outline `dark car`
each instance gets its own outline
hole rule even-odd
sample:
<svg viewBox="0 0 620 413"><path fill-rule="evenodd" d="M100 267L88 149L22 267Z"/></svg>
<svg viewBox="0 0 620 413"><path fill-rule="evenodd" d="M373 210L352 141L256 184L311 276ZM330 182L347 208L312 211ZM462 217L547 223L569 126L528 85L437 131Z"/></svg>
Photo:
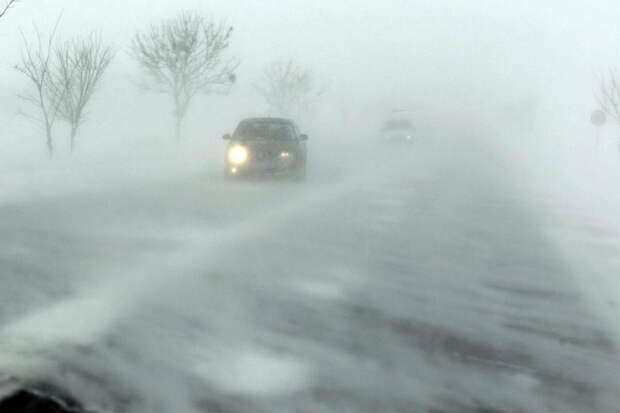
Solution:
<svg viewBox="0 0 620 413"><path fill-rule="evenodd" d="M225 170L225 176L230 177L257 176L287 176L301 179L305 178L307 160L306 135L300 134L296 125L293 121L281 118L254 118L241 121L232 136L227 133L223 138L230 141L226 149Z"/></svg>
<svg viewBox="0 0 620 413"><path fill-rule="evenodd" d="M415 139L416 128L410 120L404 119L391 119L384 121L382 129L383 139L388 142L398 143L403 142L411 142Z"/></svg>

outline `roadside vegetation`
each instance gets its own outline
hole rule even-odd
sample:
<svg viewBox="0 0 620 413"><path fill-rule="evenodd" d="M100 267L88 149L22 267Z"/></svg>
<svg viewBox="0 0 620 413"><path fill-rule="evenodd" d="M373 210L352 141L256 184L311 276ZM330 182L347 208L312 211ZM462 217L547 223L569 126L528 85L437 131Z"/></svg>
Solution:
<svg viewBox="0 0 620 413"><path fill-rule="evenodd" d="M4 16L8 11L17 1L18 0L6 0L4 6L0 8L0 18L4 17Z"/></svg>
<svg viewBox="0 0 620 413"><path fill-rule="evenodd" d="M54 25L46 31L35 25L32 30L21 31L22 43L21 59L12 66L24 78L24 87L17 97L22 102L18 112L40 130L41 140L49 157L53 157L61 146L73 152L78 149L80 127L88 120L90 104L96 94L106 87L105 76L115 57L118 50L126 50L133 61L136 75L133 87L168 97L171 107L171 130L176 142L183 142L185 120L198 95L227 95L239 84L237 72L242 60L231 51L234 29L223 20L217 20L192 10L182 10L176 15L151 24L138 32L123 45L116 48L107 43L97 31L67 39L62 39L62 17L58 18ZM268 65L250 88L257 92L264 103L265 111L268 115L298 118L308 113L326 88L317 88L317 83L310 70L291 60L274 62ZM8 13L20 0L10 0L1 5L0 18L8 18ZM64 124L62 131L69 135L58 145L58 124Z"/></svg>

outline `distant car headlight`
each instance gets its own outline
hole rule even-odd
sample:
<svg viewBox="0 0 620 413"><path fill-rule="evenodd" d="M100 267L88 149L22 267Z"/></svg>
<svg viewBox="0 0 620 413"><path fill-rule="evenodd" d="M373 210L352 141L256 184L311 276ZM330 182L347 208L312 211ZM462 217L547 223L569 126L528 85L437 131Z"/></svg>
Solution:
<svg viewBox="0 0 620 413"><path fill-rule="evenodd" d="M279 157L283 159L287 159L290 158L291 154L289 152L285 151L284 151L280 153Z"/></svg>
<svg viewBox="0 0 620 413"><path fill-rule="evenodd" d="M228 155L228 159L230 163L234 165L238 165L242 164L246 162L248 158L248 152L246 148L242 146L238 145L230 148Z"/></svg>

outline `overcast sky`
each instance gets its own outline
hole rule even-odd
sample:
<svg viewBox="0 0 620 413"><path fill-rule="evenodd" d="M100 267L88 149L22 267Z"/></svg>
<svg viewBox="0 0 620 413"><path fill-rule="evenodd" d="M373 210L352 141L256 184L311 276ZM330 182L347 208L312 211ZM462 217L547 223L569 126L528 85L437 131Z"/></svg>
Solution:
<svg viewBox="0 0 620 413"><path fill-rule="evenodd" d="M10 68L20 56L19 28L29 31L33 22L43 29L51 27L55 19L62 14L61 38L97 30L120 51L109 76L120 80L138 73L126 53L132 34L182 9L197 9L217 19L225 20L235 27L232 52L241 58L238 88L232 98L242 100L251 93L251 85L266 63L274 59L293 58L312 70L317 78L331 85L332 99L364 99L372 96L412 104L459 100L471 105L500 104L536 95L546 107L557 108L560 116L586 114L595 106L592 94L596 75L611 65L620 65L620 2L613 0L580 1L554 0L529 1L459 0L286 0L212 0L208 1L194 0L23 0L0 22L0 46L2 50L2 65L0 69L0 88L4 91L0 108L6 108L9 93L21 84Z"/></svg>

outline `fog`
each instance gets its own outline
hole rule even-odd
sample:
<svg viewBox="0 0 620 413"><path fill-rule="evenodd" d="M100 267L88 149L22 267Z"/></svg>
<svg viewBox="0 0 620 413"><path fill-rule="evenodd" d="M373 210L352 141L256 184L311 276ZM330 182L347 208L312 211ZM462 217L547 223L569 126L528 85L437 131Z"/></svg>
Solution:
<svg viewBox="0 0 620 413"><path fill-rule="evenodd" d="M18 0L0 20L0 230L4 247L0 249L0 398L24 389L79 412L546 412L619 411L620 279L620 130L612 116L597 130L590 122L601 78L620 62L617 2L548 1L538 2L372 0L327 2L213 0L90 2L75 0ZM226 93L196 93L183 122L181 139L175 139L175 107L170 96L140 87L148 75L132 53L132 38L187 9L234 28L225 56L239 61ZM56 43L94 33L116 53L88 103L71 152L69 124L59 118L53 127L54 154L48 157L44 129L30 118L38 110L21 97L32 88L26 77L14 69L24 55L24 40L34 42L37 28L45 39L57 24ZM264 72L274 62L292 62L312 78L307 101L279 110L259 93ZM249 117L292 117L302 134L284 147L239 135L236 124ZM287 177L251 173L263 145L272 145ZM413 122L416 128L394 133L385 121L396 118ZM242 145L249 166L233 162L230 150Z"/></svg>
<svg viewBox="0 0 620 413"><path fill-rule="evenodd" d="M128 54L130 40L136 32L181 9L198 9L235 27L231 51L242 60L238 72L239 82L227 98L205 97L191 109L192 134L202 139L218 137L240 116L257 114L266 110L253 91L252 86L265 64L275 59L295 59L312 71L317 80L330 86L320 105L330 120L345 107L355 116L367 118L370 111L380 111L395 105L424 108L434 116L459 116L474 121L483 114L488 121L500 120L503 114L498 108L524 101L534 101L538 106L538 116L562 131L587 128L586 116L594 105L592 93L595 77L619 58L614 42L617 35L612 11L616 7L613 2L599 2L595 5L547 1L542 4L497 6L492 2L392 2L367 2L363 5L341 2L337 5L307 5L302 1L283 6L277 1L239 7L235 2L215 1L206 6L200 1L107 3L87 5L66 0L20 4L4 20L1 36L3 48L3 77L2 119L10 133L10 145L17 155L2 154L7 162L30 157L41 146L36 134L27 132L13 98L26 86L24 79L9 68L18 61L22 50L19 29L31 35L33 22L45 33L61 15L59 38L63 39L95 30L117 48L117 56L91 109L84 145L97 141L96 150L103 151L102 146L124 146L129 142L150 143L166 130L165 116L170 110L166 101L138 91L135 82L140 70ZM163 117L161 125L152 121ZM205 132L206 124L215 132Z"/></svg>

